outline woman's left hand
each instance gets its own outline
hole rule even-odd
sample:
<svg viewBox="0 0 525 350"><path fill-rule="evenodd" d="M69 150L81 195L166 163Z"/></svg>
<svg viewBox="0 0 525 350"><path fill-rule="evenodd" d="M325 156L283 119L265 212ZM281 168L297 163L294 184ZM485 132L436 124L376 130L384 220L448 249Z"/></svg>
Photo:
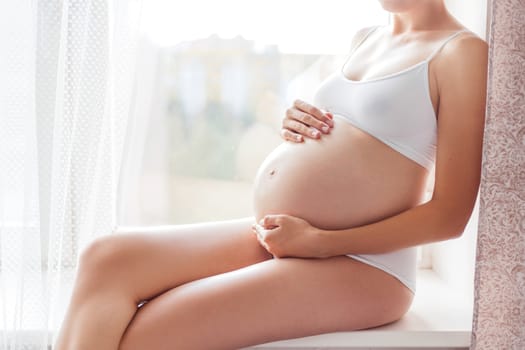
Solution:
<svg viewBox="0 0 525 350"><path fill-rule="evenodd" d="M253 224L252 228L262 246L276 258L291 257L314 258L322 258L319 242L319 229L309 224L307 221L300 218L284 214L277 214L275 215L267 215L257 223Z"/></svg>

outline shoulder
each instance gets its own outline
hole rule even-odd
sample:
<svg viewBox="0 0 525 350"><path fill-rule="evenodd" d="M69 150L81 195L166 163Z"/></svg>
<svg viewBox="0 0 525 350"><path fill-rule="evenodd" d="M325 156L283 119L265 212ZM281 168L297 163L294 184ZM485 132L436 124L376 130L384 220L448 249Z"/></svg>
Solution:
<svg viewBox="0 0 525 350"><path fill-rule="evenodd" d="M467 32L461 34L445 46L443 54L443 58L448 61L454 60L461 61L472 59L483 59L487 57L488 53L488 44L474 33Z"/></svg>
<svg viewBox="0 0 525 350"><path fill-rule="evenodd" d="M358 46L371 32L377 28L379 27L377 26L369 26L360 29L356 31L352 39L350 49L352 50Z"/></svg>
<svg viewBox="0 0 525 350"><path fill-rule="evenodd" d="M455 80L463 78L472 74L486 75L488 60L488 46L486 42L473 33L467 32L461 34L446 44L436 59L437 76L439 80Z"/></svg>
<svg viewBox="0 0 525 350"><path fill-rule="evenodd" d="M358 29L355 33L353 37L353 41L357 41L361 40L370 32L375 29L379 27L380 26L374 25L376 26L369 26Z"/></svg>

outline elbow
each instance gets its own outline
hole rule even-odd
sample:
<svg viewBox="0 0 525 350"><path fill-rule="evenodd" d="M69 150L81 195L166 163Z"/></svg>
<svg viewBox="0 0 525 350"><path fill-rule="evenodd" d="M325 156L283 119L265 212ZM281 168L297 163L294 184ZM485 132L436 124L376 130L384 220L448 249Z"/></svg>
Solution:
<svg viewBox="0 0 525 350"><path fill-rule="evenodd" d="M465 230L466 226L466 222L463 224L459 224L451 226L447 229L447 231L444 236L445 239L453 239L460 238Z"/></svg>
<svg viewBox="0 0 525 350"><path fill-rule="evenodd" d="M453 239L460 238L465 230L466 224L467 223L463 224L460 220L455 220L449 217L441 219L440 221L438 233L435 241L441 241Z"/></svg>
<svg viewBox="0 0 525 350"><path fill-rule="evenodd" d="M452 239L455 238L460 238L467 229L473 213L475 202L457 210L454 219L454 223L451 227L450 234Z"/></svg>
<svg viewBox="0 0 525 350"><path fill-rule="evenodd" d="M441 207L439 211L440 215L438 215L439 219L438 220L439 222L438 227L440 227L439 232L439 236L438 240L446 240L460 238L463 234L471 217L472 209L466 210L458 210L458 208L445 208Z"/></svg>

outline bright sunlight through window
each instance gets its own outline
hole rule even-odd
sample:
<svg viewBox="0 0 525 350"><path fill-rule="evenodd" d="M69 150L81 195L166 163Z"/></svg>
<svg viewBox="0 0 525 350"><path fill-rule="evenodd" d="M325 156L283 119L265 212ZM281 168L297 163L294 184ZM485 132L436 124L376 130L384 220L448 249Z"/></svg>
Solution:
<svg viewBox="0 0 525 350"><path fill-rule="evenodd" d="M148 0L144 6L144 23L147 34L158 46L170 46L181 42L194 40L216 34L220 39L229 40L239 35L248 40L253 40L259 45L277 45L282 54L341 54L347 50L351 37L358 28L387 22L387 15L380 7L378 1L328 0L321 1L317 0L308 1L290 0L225 0L221 1L199 0L184 2L161 0Z"/></svg>
<svg viewBox="0 0 525 350"><path fill-rule="evenodd" d="M376 1L324 0L310 1L242 0L210 1L197 0L186 2L150 0L143 4L142 16L144 37L140 57L135 114L138 125L131 152L136 163L130 168L141 169L134 183L122 191L121 225L177 224L252 216L252 183L257 169L267 154L281 142L279 130L286 109L296 97L308 100L321 80L340 66L349 49L353 35L360 28L388 22L388 16Z"/></svg>

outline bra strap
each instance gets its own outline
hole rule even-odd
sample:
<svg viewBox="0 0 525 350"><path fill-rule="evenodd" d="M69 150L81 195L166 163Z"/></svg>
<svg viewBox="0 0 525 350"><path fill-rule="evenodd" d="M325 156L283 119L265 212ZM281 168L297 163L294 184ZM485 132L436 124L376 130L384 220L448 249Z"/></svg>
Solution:
<svg viewBox="0 0 525 350"><path fill-rule="evenodd" d="M350 57L365 41L374 31L380 27L381 26L375 26L371 28L370 28L360 41L356 44L349 54Z"/></svg>
<svg viewBox="0 0 525 350"><path fill-rule="evenodd" d="M441 50L447 43L456 37L459 35L459 34L470 31L467 29L464 29L460 30L451 35L442 42L431 54L426 60L428 62L432 60Z"/></svg>

